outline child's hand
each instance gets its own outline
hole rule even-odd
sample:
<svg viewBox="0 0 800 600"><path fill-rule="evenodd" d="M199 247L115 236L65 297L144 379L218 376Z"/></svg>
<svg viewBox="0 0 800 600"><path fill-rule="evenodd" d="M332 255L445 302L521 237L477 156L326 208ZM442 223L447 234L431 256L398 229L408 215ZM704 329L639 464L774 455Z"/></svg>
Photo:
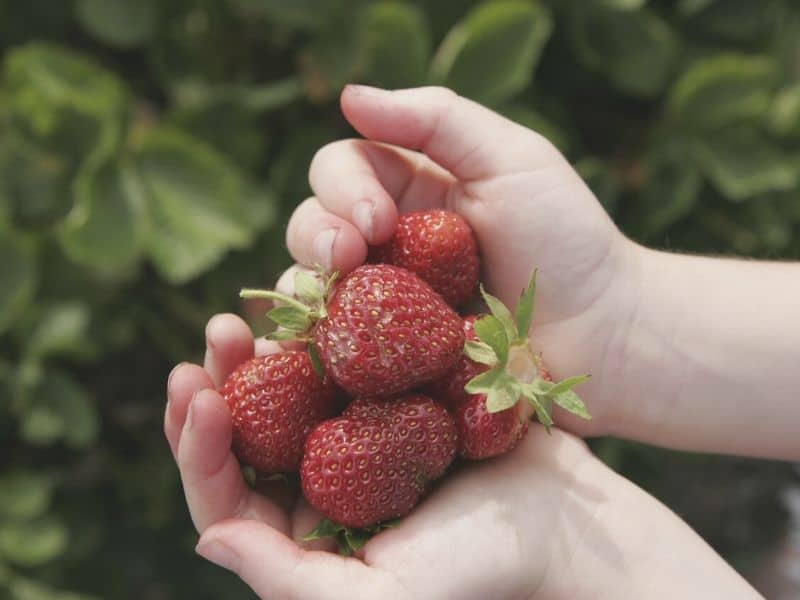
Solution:
<svg viewBox="0 0 800 600"><path fill-rule="evenodd" d="M414 599L554 598L701 597L750 598L756 594L679 519L636 487L613 473L589 453L583 442L556 430L549 437L536 425L514 451L498 459L468 465L450 475L396 528L384 531L367 543L358 559L335 556L328 541L299 544L299 540L314 527L320 517L288 489L279 485L280 494L268 498L247 487L231 448L231 419L228 407L215 390L234 367L254 354L276 350L275 346L255 344L247 325L233 315L220 315L208 323L205 368L183 363L169 377L165 432L179 466L191 515L201 536L198 553L237 574L261 597L319 600L347 598Z"/></svg>
<svg viewBox="0 0 800 600"><path fill-rule="evenodd" d="M348 271L366 260L367 245L385 241L394 231L398 212L438 207L456 211L467 219L477 235L483 262L482 279L490 291L512 308L535 267L539 269L534 343L556 376L589 372L596 377L580 389L595 419L588 423L560 414L559 425L584 433L602 433L621 402L612 384L619 381L616 373L635 299L638 247L621 235L594 196L560 153L543 137L443 88L423 88L390 92L355 86L345 89L341 101L343 112L352 125L367 138L338 141L321 148L311 164L309 179L315 195L299 205L289 223L287 237L288 248L297 262Z"/></svg>

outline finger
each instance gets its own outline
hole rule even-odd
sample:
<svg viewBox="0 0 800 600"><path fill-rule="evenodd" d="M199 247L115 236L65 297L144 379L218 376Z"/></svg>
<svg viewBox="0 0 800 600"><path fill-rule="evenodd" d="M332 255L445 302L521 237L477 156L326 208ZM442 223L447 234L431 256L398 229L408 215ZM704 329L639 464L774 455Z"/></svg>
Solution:
<svg viewBox="0 0 800 600"><path fill-rule="evenodd" d="M172 370L168 379L167 388L167 403L164 420L164 430L173 456L177 459L178 446L185 420L188 406L194 394L203 389L214 389L214 383L206 371L197 365L186 363L181 363Z"/></svg>
<svg viewBox="0 0 800 600"><path fill-rule="evenodd" d="M201 556L239 575L261 598L288 598L316 600L339 599L345 596L352 599L367 598L401 598L401 591L387 574L372 569L357 559L342 557L328 552L304 551L290 539L266 525L238 520L229 520L209 528L202 536L196 550Z"/></svg>
<svg viewBox="0 0 800 600"><path fill-rule="evenodd" d="M332 142L319 150L312 161L309 173L310 184L321 205L331 212L353 223L370 244L383 243L395 232L398 209L413 206L429 208L443 204L447 193L454 181L451 175L421 154L362 139L350 139Z"/></svg>
<svg viewBox="0 0 800 600"><path fill-rule="evenodd" d="M360 232L349 222L329 212L323 208L317 199L312 197L306 200L297 207L291 217L287 229L287 246L292 257L300 263L310 267L319 265L328 270L338 270L346 273L365 261L367 250L366 242Z"/></svg>
<svg viewBox="0 0 800 600"><path fill-rule="evenodd" d="M362 86L347 86L341 95L341 106L346 119L366 138L421 151L465 183L520 171L535 169L538 164L551 164L560 154L544 137L509 120L488 109L445 88L428 87L391 91Z"/></svg>
<svg viewBox="0 0 800 600"><path fill-rule="evenodd" d="M285 514L266 499L252 492L247 486L242 476L240 466L231 451L232 428L230 411L221 396L214 390L200 390L192 400L189 406L178 449L178 459L184 490L192 519L198 531L202 532L210 525L224 519L243 516L264 521L284 531L288 529L288 522Z"/></svg>
<svg viewBox="0 0 800 600"><path fill-rule="evenodd" d="M260 337L255 340L255 356L263 356L276 353L281 351L281 346L276 342Z"/></svg>
<svg viewBox="0 0 800 600"><path fill-rule="evenodd" d="M221 387L228 376L237 366L254 356L254 342L252 333L248 325L238 316L231 314L219 314L211 318L206 327L206 350L204 362L204 366L217 387Z"/></svg>

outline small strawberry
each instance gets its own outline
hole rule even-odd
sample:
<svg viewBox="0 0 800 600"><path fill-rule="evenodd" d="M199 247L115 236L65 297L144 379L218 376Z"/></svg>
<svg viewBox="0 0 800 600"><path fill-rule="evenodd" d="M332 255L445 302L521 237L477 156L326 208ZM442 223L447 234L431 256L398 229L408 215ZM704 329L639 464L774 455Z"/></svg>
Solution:
<svg viewBox="0 0 800 600"><path fill-rule="evenodd" d="M456 453L456 432L453 420L444 407L423 395L412 395L393 400L363 399L354 401L340 417L320 423L307 438L301 469L301 482L304 495L309 504L330 520L345 528L371 528L382 522L404 516L417 504L431 481L443 475Z"/></svg>
<svg viewBox="0 0 800 600"><path fill-rule="evenodd" d="M388 242L370 249L369 262L391 264L403 267L413 272L426 282L452 306L459 306L471 297L477 288L479 271L479 259L476 241L471 228L461 216L453 212L442 210L426 210L404 214L400 216L395 234Z"/></svg>
<svg viewBox="0 0 800 600"><path fill-rule="evenodd" d="M402 392L437 379L452 369L459 359L465 341L460 317L430 286L408 270L392 265L361 265L334 285L330 278L323 292L308 273L299 272L296 278L297 294L312 306L271 291L243 290L242 297L264 297L285 303L267 314L285 329L276 336L282 339L293 337L310 342L310 349L336 384L353 396L388 396Z"/></svg>
<svg viewBox="0 0 800 600"><path fill-rule="evenodd" d="M315 371L307 352L286 351L281 353L252 358L239 366L227 379L220 392L231 408L233 429L233 451L242 462L261 472L278 473L298 470L302 457L303 445L308 434L318 423L334 415L337 409L335 388L327 378L321 378Z"/></svg>
<svg viewBox="0 0 800 600"><path fill-rule="evenodd" d="M463 324L466 339L465 354L452 372L428 387L430 395L445 404L454 416L459 434L459 455L471 459L482 459L502 454L514 448L527 431L530 417L536 413L541 423L549 430L552 424L552 406L553 402L584 418L590 418L585 406L572 388L588 378L584 376L570 378L555 384L542 364L541 356L532 352L526 335L532 320L535 290L535 274L520 300L515 318L498 299L480 289L493 315L480 317L469 316L464 319Z"/></svg>

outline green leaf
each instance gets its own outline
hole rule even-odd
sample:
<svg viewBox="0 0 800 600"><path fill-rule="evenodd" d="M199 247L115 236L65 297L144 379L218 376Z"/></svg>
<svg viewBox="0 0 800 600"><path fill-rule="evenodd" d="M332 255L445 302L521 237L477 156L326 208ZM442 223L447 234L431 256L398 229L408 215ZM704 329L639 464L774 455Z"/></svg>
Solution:
<svg viewBox="0 0 800 600"><path fill-rule="evenodd" d="M277 329L277 330L267 333L264 337L269 340L274 341L294 341L298 340L298 332L281 329Z"/></svg>
<svg viewBox="0 0 800 600"><path fill-rule="evenodd" d="M554 383L541 378L537 378L532 382L524 387L523 391L528 395L545 396L550 392L555 385Z"/></svg>
<svg viewBox="0 0 800 600"><path fill-rule="evenodd" d="M488 315L476 320L474 324L474 330L479 339L490 347L494 352L500 364L504 366L508 358L509 341L504 327L500 320L491 315Z"/></svg>
<svg viewBox="0 0 800 600"><path fill-rule="evenodd" d="M296 332L305 332L311 327L311 321L308 310L302 311L293 306L280 306L270 310L267 315L272 321L288 330Z"/></svg>
<svg viewBox="0 0 800 600"><path fill-rule="evenodd" d="M141 44L149 39L155 31L157 23L157 4L155 0L78 0L75 8L77 20L87 32L104 42L121 47L131 47Z"/></svg>
<svg viewBox="0 0 800 600"><path fill-rule="evenodd" d="M57 156L77 162L87 160L98 161L113 154L122 143L128 107L127 92L120 80L83 55L55 45L40 43L30 43L16 48L6 55L4 77L12 126L28 142L44 147Z"/></svg>
<svg viewBox="0 0 800 600"><path fill-rule="evenodd" d="M366 48L367 64L365 71L365 80L375 85L390 89L395 88L415 87L424 84L431 51L431 35L424 12L415 6L404 2L384 1L368 6L365 12Z"/></svg>
<svg viewBox="0 0 800 600"><path fill-rule="evenodd" d="M129 168L110 164L97 170L93 168L82 169L74 182L75 204L59 231L59 241L66 254L76 263L98 271L107 277L123 276L140 258L142 251L144 216L136 186L135 175Z"/></svg>
<svg viewBox="0 0 800 600"><path fill-rule="evenodd" d="M435 54L431 69L431 77L434 82L450 87L461 94L488 105L495 105L519 93L529 85L543 47L549 38L553 27L551 15L547 8L537 3L513 0L499 0L480 4L450 30Z"/></svg>
<svg viewBox="0 0 800 600"><path fill-rule="evenodd" d="M513 407L519 400L521 393L521 388L514 378L504 374L488 392L486 400L486 408L489 413L496 413Z"/></svg>
<svg viewBox="0 0 800 600"><path fill-rule="evenodd" d="M472 340L467 340L464 349L464 354L473 361L493 367L497 364L498 361L495 352L486 344L482 342L476 342Z"/></svg>
<svg viewBox="0 0 800 600"><path fill-rule="evenodd" d="M673 86L668 101L668 106L671 113L694 130L719 128L743 121L754 121L766 114L770 106L773 90L778 72L778 65L771 56L751 56L724 52L695 62Z"/></svg>
<svg viewBox="0 0 800 600"><path fill-rule="evenodd" d="M315 305L323 300L323 285L319 278L307 271L300 269L295 273L294 282L294 287L295 295L304 302Z"/></svg>
<svg viewBox="0 0 800 600"><path fill-rule="evenodd" d="M7 521L0 524L0 554L11 562L20 566L29 567L37 566L52 560L64 552L68 541L68 534L66 526L59 520L52 516L46 516L33 521Z"/></svg>
<svg viewBox="0 0 800 600"><path fill-rule="evenodd" d="M648 236L658 234L689 215L697 203L702 185L702 178L700 172L693 162L686 160L686 156L691 154L691 150L684 143L672 144L665 151L654 153L647 162L648 179L639 196L636 208L642 216L642 226Z"/></svg>
<svg viewBox="0 0 800 600"><path fill-rule="evenodd" d="M246 247L252 243L255 234L264 226L270 214L258 210L250 203L271 202L271 198L251 197L252 189L242 174L209 147L177 131L162 130L152 132L139 149L136 160L141 180L140 189L146 204L149 225L146 242L146 249L157 270L169 283L185 283L213 267L230 249Z"/></svg>
<svg viewBox="0 0 800 600"><path fill-rule="evenodd" d="M20 434L26 441L36 445L48 445L62 439L70 446L78 448L87 446L95 440L99 429L99 418L86 390L67 373L52 368L36 381L33 388L26 395L28 399L20 416Z"/></svg>
<svg viewBox="0 0 800 600"><path fill-rule="evenodd" d="M647 9L635 11L622 11L580 6L571 11L568 26L573 46L580 60L589 68L606 74L620 90L635 96L648 97L656 95L664 88L673 72L679 52L678 39L668 23L655 13Z"/></svg>
<svg viewBox="0 0 800 600"><path fill-rule="evenodd" d="M373 537L374 533L371 531L363 529L358 529L344 528L344 535L349 552L347 553L353 553L359 550Z"/></svg>
<svg viewBox="0 0 800 600"><path fill-rule="evenodd" d="M322 378L325 376L325 371L322 362L315 344L309 343L307 349L313 367L318 376Z"/></svg>
<svg viewBox="0 0 800 600"><path fill-rule="evenodd" d="M0 332L4 331L28 305L35 290L37 276L33 245L8 231L0 228L0 280L2 284L0 288Z"/></svg>
<svg viewBox="0 0 800 600"><path fill-rule="evenodd" d="M522 332L518 332L514 318L509 309L497 298L487 293L481 283L480 288L480 292L492 315L500 321L505 329L507 339L510 344L516 343L519 339Z"/></svg>
<svg viewBox="0 0 800 600"><path fill-rule="evenodd" d="M534 392L531 386L522 386L521 391L523 395L533 406L539 421L546 429L548 433L549 433L553 423L550 406L547 401L539 398Z"/></svg>
<svg viewBox="0 0 800 600"><path fill-rule="evenodd" d="M326 518L322 518L314 529L302 538L303 541L311 541L331 537L335 537L339 532L343 531L345 527Z"/></svg>
<svg viewBox="0 0 800 600"><path fill-rule="evenodd" d="M100 600L97 597L54 589L37 581L32 580L19 576L15 576L8 586L9 591L11 595L10 600Z"/></svg>
<svg viewBox="0 0 800 600"><path fill-rule="evenodd" d="M40 317L27 343L26 354L29 359L40 359L54 355L75 354L81 354L88 342L86 337L88 332L90 317L90 310L87 304L79 302L64 302L54 304Z"/></svg>
<svg viewBox="0 0 800 600"><path fill-rule="evenodd" d="M768 112L768 125L771 133L778 136L792 137L795 139L800 139L800 83L795 83L784 88L776 95L772 104Z"/></svg>
<svg viewBox="0 0 800 600"><path fill-rule="evenodd" d="M595 0L602 5L614 10L627 11L632 11L641 9L647 4L648 0Z"/></svg>
<svg viewBox="0 0 800 600"><path fill-rule="evenodd" d="M486 371L472 378L465 386L464 390L471 394L487 393L496 386L499 380L505 376L505 374L501 366L487 371Z"/></svg>
<svg viewBox="0 0 800 600"><path fill-rule="evenodd" d="M28 520L42 515L49 507L52 495L52 481L48 476L28 471L13 471L0 476L0 516L18 520Z"/></svg>
<svg viewBox="0 0 800 600"><path fill-rule="evenodd" d="M547 393L548 396L554 397L565 392L570 390L576 386L582 384L590 379L590 375L581 375L569 377L556 383Z"/></svg>
<svg viewBox="0 0 800 600"><path fill-rule="evenodd" d="M728 130L719 132L712 137L698 142L695 148L695 154L700 168L722 194L732 200L743 200L766 192L787 190L792 188L798 183L798 171L782 153L780 148L759 132L752 130Z"/></svg>
<svg viewBox="0 0 800 600"><path fill-rule="evenodd" d="M516 330L520 338L527 338L532 322L535 305L536 281L536 271L535 269L529 282L522 294L516 309Z"/></svg>
<svg viewBox="0 0 800 600"><path fill-rule="evenodd" d="M552 396L552 398L555 403L571 413L588 420L592 418L581 398L572 390L568 389Z"/></svg>

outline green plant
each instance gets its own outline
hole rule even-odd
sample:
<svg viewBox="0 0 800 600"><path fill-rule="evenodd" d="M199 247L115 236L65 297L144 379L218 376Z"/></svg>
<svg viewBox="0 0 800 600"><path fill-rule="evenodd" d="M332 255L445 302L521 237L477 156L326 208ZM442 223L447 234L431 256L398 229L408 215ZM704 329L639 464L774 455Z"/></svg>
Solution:
<svg viewBox="0 0 800 600"><path fill-rule="evenodd" d="M623 230L640 241L681 250L784 258L800 257L800 9L794 0L489 0L415 1L321 0L0 0L0 362L0 454L5 460L0 482L0 594L16 599L143 598L200 598L245 593L239 583L192 558L193 534L172 462L161 434L164 380L172 363L201 356L203 325L213 312L239 309L235 299L240 285L265 286L288 264L280 228L292 207L309 193L305 172L313 152L327 141L352 134L338 114L336 95L348 80L385 86L448 85L545 134L569 156ZM648 481L654 468L641 447L603 442L599 451L638 481ZM711 529L714 543L727 550L725 533ZM668 464L685 464L670 455L659 455Z"/></svg>

